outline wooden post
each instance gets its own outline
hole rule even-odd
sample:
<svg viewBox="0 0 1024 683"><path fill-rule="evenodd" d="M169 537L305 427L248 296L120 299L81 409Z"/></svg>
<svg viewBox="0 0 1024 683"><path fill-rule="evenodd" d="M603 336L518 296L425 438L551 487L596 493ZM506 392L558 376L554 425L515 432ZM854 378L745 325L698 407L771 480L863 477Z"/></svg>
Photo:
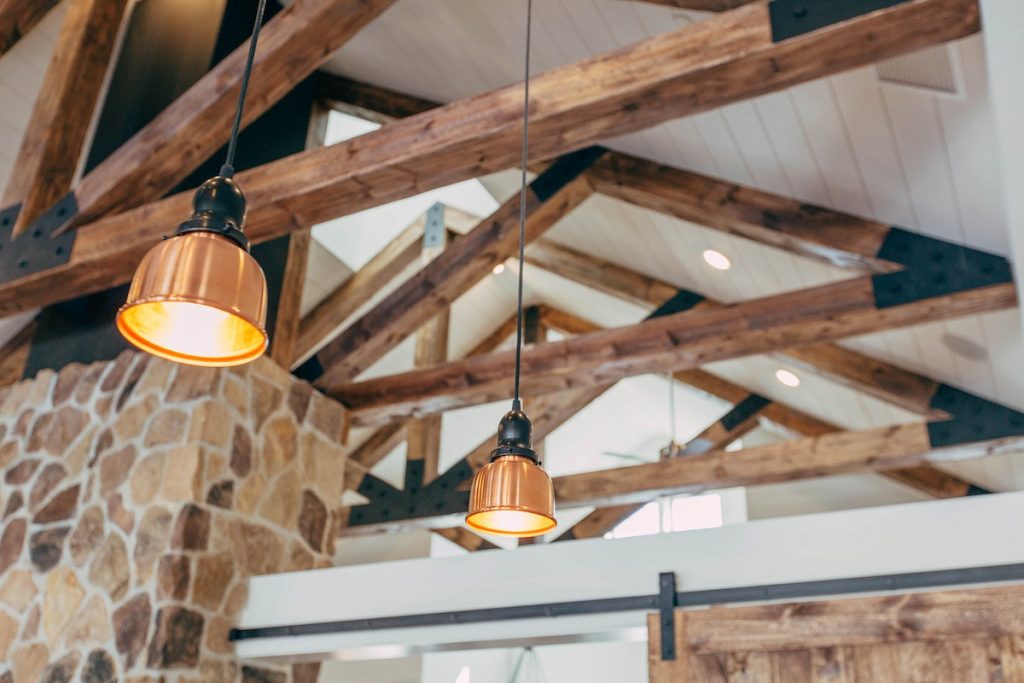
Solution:
<svg viewBox="0 0 1024 683"><path fill-rule="evenodd" d="M309 256L311 236L310 230L306 229L290 236L285 270L278 305L275 326L272 332L270 355L273 360L286 369L290 367L298 340L301 311L301 302Z"/></svg>
<svg viewBox="0 0 1024 683"><path fill-rule="evenodd" d="M649 614L647 618L649 683L687 683L689 679L689 654L688 639L686 635L686 620L684 611L677 608L674 612L675 648L675 659L669 660L662 659L661 650L661 626L659 613Z"/></svg>
<svg viewBox="0 0 1024 683"><path fill-rule="evenodd" d="M437 414L410 421L407 444L407 458L410 462L418 460L423 462L423 484L428 484L438 476L441 433L441 415ZM448 348L450 308L446 307L418 330L416 338L414 365L418 367L427 367L445 362L448 358ZM444 217L444 205L436 204L428 211L423 241L422 258L424 267L445 250L448 240Z"/></svg>

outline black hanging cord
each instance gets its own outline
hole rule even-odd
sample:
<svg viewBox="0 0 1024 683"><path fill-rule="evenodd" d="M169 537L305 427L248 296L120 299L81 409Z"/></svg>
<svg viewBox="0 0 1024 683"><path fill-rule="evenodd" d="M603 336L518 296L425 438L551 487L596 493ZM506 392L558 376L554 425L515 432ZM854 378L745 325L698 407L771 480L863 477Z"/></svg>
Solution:
<svg viewBox="0 0 1024 683"><path fill-rule="evenodd" d="M259 34L262 26L266 0L259 0L254 28L251 36L246 64L243 74L237 107L231 133L225 162L220 171L220 175L227 178L232 177L234 172L234 159L241 122L257 45Z"/></svg>
<svg viewBox="0 0 1024 683"><path fill-rule="evenodd" d="M517 331L515 361L513 410L521 410L520 391L520 381L523 326L523 283L527 189L527 176L529 129L529 99L532 20L532 0L527 0L526 48L525 63L523 123L519 232L519 253L517 315Z"/></svg>

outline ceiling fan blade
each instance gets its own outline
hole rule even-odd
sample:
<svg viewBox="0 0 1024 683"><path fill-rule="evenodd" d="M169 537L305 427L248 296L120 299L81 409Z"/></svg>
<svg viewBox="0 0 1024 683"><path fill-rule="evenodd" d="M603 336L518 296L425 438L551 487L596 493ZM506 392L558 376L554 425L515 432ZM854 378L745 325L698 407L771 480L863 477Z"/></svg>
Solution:
<svg viewBox="0 0 1024 683"><path fill-rule="evenodd" d="M601 455L612 457L641 462L649 462L649 460L639 455L633 454L604 451Z"/></svg>

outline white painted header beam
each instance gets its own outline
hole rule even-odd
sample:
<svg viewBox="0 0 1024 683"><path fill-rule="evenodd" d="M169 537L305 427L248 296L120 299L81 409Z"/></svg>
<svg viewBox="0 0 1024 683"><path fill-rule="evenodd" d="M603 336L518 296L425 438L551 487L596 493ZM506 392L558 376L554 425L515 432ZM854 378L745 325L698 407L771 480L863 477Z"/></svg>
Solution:
<svg viewBox="0 0 1024 683"><path fill-rule="evenodd" d="M688 591L937 570L1024 562L1024 543L1018 542L1024 520L1024 492L1019 492L760 521L714 529L617 540L594 540L525 547L515 551L487 551L459 557L403 561L252 578L249 601L241 616L240 628L274 626L657 594L659 572L675 571L679 590ZM643 613L611 614L249 640L238 643L237 652L241 658L284 657L361 658L399 656L413 652L505 645L535 639L642 637Z"/></svg>

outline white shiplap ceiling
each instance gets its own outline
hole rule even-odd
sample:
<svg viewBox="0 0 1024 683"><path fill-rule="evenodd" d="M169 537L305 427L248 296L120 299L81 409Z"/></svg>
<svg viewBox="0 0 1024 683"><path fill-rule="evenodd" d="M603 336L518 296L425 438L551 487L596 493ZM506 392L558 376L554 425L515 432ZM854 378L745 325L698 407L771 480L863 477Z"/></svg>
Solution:
<svg viewBox="0 0 1024 683"><path fill-rule="evenodd" d="M1010 253L981 36L948 45L961 93L956 97L881 83L871 66L604 142L613 149L1002 254ZM521 0L403 0L391 8L330 60L329 71L428 99L450 102L520 80L525 28ZM606 198L595 196L550 231L550 239L728 303L845 278L843 271ZM1024 374L1004 370L1024 366L1018 311L1006 311L849 340L850 347L1024 410ZM535 4L534 73L642 40L704 16L645 3L598 0L548 0ZM845 427L864 428L917 419L905 411L802 371L803 385L792 391L771 378L780 361L758 357L713 365L714 373ZM608 326L634 323L644 312L535 269L528 272L528 300L550 304ZM452 329L479 339L512 309L509 290L502 278L488 278L457 304ZM870 476L812 482L793 494L808 502L829 498L830 491L877 502L915 496L898 486ZM411 345L405 344L371 370L372 375L396 372L411 367ZM513 192L517 177L510 172L482 180L500 201ZM725 273L708 268L700 256L709 247L729 255L734 267ZM996 479L985 461L957 464L957 471L969 479ZM622 431L636 429L634 450L650 447L650 427L625 419ZM949 345L982 350L983 358L951 351ZM582 465L574 458L567 468L608 466L586 458ZM691 427L700 429L702 416L693 415ZM772 498L786 490L782 484L772 488ZM480 315L509 306L503 315ZM1014 467L997 465L1002 477Z"/></svg>

